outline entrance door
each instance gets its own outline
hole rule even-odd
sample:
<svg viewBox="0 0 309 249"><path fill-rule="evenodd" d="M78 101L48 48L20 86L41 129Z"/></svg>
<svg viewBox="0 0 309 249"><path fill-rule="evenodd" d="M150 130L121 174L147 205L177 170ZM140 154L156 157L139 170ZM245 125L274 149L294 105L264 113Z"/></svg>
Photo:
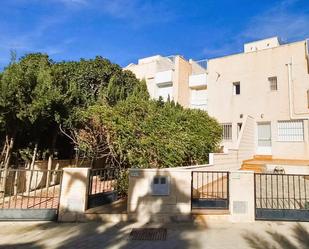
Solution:
<svg viewBox="0 0 309 249"><path fill-rule="evenodd" d="M272 154L271 145L272 144L271 139L271 123L269 122L266 122L262 123L258 123L258 141L257 154L264 155L270 155Z"/></svg>

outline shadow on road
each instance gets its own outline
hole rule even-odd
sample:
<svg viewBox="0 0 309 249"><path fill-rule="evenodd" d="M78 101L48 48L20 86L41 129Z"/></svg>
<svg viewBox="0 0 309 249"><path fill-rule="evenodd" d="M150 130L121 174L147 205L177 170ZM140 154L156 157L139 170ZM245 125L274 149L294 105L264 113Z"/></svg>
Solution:
<svg viewBox="0 0 309 249"><path fill-rule="evenodd" d="M268 234L267 238L263 238L260 234L252 233L248 233L242 236L247 242L249 246L253 249L309 249L309 232L300 224L296 224L292 229L292 233L293 239L290 238L285 234L269 230L265 232Z"/></svg>

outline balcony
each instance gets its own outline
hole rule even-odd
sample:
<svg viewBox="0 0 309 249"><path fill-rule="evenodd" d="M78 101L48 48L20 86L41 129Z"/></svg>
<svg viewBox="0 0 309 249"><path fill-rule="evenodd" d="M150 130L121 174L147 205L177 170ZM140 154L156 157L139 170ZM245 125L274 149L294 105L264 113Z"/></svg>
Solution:
<svg viewBox="0 0 309 249"><path fill-rule="evenodd" d="M173 70L166 70L168 71L157 72L155 75L155 82L157 86L160 86L170 84L173 82Z"/></svg>
<svg viewBox="0 0 309 249"><path fill-rule="evenodd" d="M205 89L207 86L207 77L206 73L204 73L202 74L190 75L189 78L189 87L193 89Z"/></svg>
<svg viewBox="0 0 309 249"><path fill-rule="evenodd" d="M196 63L202 68L206 70L208 65L208 60L206 59L202 59L204 60L199 60L194 62Z"/></svg>

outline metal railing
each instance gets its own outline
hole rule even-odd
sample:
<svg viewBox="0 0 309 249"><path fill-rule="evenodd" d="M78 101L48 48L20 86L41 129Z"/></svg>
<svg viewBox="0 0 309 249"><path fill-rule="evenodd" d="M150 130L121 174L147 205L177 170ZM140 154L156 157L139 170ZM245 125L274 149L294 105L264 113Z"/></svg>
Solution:
<svg viewBox="0 0 309 249"><path fill-rule="evenodd" d="M98 169L90 169L89 179L88 198L88 208L92 208L98 206L114 202L118 199L117 186L117 181L120 177L120 169L116 168L102 168Z"/></svg>
<svg viewBox="0 0 309 249"><path fill-rule="evenodd" d="M113 168L101 168L99 169L90 169L89 187L88 192L89 195L93 195L106 192L114 191L116 186L116 180L119 174L119 169Z"/></svg>
<svg viewBox="0 0 309 249"><path fill-rule="evenodd" d="M63 171L61 170L41 170L19 169L10 169L6 170L2 169L0 172L0 184L1 188L0 197L0 209L58 209L59 204L61 184Z"/></svg>
<svg viewBox="0 0 309 249"><path fill-rule="evenodd" d="M206 59L201 60L195 61L199 66L205 69L207 69L208 64L208 60Z"/></svg>
<svg viewBox="0 0 309 249"><path fill-rule="evenodd" d="M305 210L309 213L309 175L283 174L255 173L255 204L256 208L261 209L269 209L292 210Z"/></svg>
<svg viewBox="0 0 309 249"><path fill-rule="evenodd" d="M176 63L175 62L176 55L169 55L171 56L166 56L166 58L168 58L172 63Z"/></svg>
<svg viewBox="0 0 309 249"><path fill-rule="evenodd" d="M192 184L191 189L192 193L192 208L218 209L229 209L229 172L223 171L192 171Z"/></svg>

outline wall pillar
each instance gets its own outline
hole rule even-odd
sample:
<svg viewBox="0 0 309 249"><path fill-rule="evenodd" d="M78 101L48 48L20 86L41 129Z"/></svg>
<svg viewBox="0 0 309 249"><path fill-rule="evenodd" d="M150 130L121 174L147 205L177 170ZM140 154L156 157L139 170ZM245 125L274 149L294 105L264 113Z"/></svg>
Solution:
<svg viewBox="0 0 309 249"><path fill-rule="evenodd" d="M229 181L230 205L231 219L232 222L253 222L255 219L255 208L254 177L254 171L234 171L230 172Z"/></svg>
<svg viewBox="0 0 309 249"><path fill-rule="evenodd" d="M58 221L65 221L69 222L78 220L79 216L83 215L83 214L87 207L88 192L89 172L89 168L63 168L63 176L62 180L60 201L59 210Z"/></svg>

